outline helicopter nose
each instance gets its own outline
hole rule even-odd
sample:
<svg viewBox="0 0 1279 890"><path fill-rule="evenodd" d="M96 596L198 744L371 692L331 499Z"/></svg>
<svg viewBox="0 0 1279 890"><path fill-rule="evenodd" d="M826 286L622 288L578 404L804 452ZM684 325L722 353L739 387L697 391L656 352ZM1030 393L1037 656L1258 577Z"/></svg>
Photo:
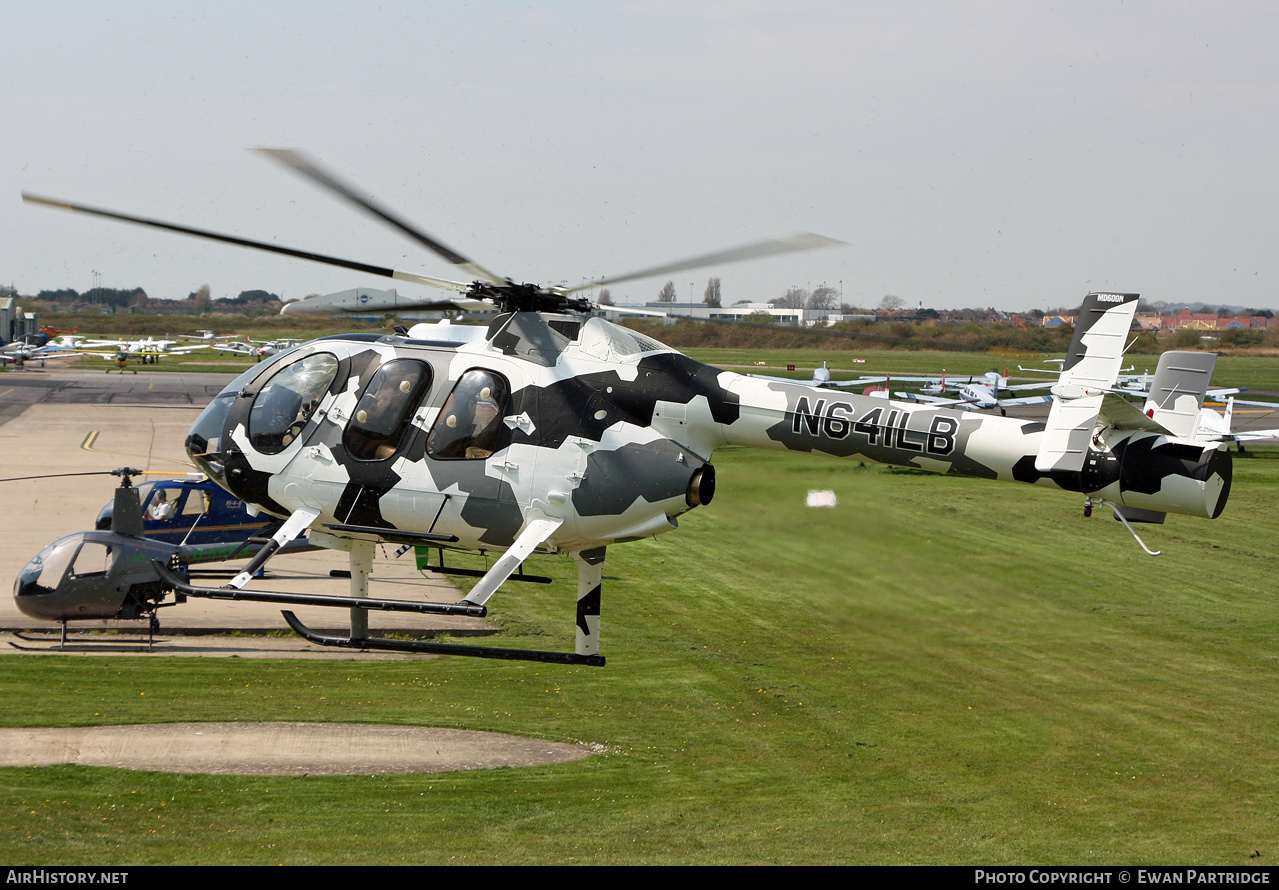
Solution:
<svg viewBox="0 0 1279 890"><path fill-rule="evenodd" d="M189 457L203 472L221 484L224 480L225 471L220 454L220 441L228 413L236 397L236 393L224 391L212 400L199 416L191 428L185 441L185 447Z"/></svg>

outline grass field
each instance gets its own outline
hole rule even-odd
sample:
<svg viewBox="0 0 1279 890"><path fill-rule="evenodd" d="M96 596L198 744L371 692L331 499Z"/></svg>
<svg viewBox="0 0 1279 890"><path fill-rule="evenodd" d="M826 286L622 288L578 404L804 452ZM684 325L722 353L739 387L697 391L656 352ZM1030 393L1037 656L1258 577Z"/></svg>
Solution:
<svg viewBox="0 0 1279 890"><path fill-rule="evenodd" d="M1273 593L1279 565L1274 536L1279 453L1257 451L1238 461L1230 505L1216 522L1175 517L1145 535L1164 555L1151 559L1110 519L1082 517L1080 495L786 454L725 449L716 454L720 493L665 537L609 549L603 604L605 668L593 669L447 658L383 663L55 657L0 659L1 724L23 726L214 720L381 722L488 730L591 744L600 752L578 764L429 775L287 778L191 776L65 766L0 770L0 860L11 864L276 863L1196 863L1273 865L1279 855L1279 627ZM573 590L570 562L549 557L540 564L564 583L503 589L490 605L509 645L570 649ZM830 510L803 506L808 488L833 488L840 503Z"/></svg>

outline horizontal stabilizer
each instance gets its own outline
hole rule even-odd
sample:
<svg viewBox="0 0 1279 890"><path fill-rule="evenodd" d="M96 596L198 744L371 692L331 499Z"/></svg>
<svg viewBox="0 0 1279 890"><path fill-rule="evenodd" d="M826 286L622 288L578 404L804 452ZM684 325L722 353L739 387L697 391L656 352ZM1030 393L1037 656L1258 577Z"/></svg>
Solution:
<svg viewBox="0 0 1279 890"><path fill-rule="evenodd" d="M1136 405L1119 394L1109 393L1102 397L1102 406L1100 420L1106 425L1117 431L1142 431L1168 436L1175 434L1156 419L1142 412Z"/></svg>

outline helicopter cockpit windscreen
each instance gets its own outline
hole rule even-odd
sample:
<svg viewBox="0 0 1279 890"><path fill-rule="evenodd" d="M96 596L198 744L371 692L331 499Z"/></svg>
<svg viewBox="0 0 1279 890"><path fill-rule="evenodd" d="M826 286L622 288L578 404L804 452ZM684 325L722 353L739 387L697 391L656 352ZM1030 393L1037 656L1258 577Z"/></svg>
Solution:
<svg viewBox="0 0 1279 890"><path fill-rule="evenodd" d="M214 480L223 479L223 467L220 457L220 441L227 415L237 396L251 380L279 361L279 357L272 357L266 365L259 365L245 370L215 396L199 415L188 433L185 446L191 460Z"/></svg>
<svg viewBox="0 0 1279 890"><path fill-rule="evenodd" d="M193 518L208 513L209 503L207 494L184 485L150 483L150 492L144 493L140 492L145 519L158 521L185 520L184 524L189 525Z"/></svg>
<svg viewBox="0 0 1279 890"><path fill-rule="evenodd" d="M283 367L260 389L251 408L248 426L249 439L253 448L265 454L280 453L295 440L331 385L337 373L338 362L335 356L327 353L317 353Z"/></svg>
<svg viewBox="0 0 1279 890"><path fill-rule="evenodd" d="M106 573L110 568L115 554L110 546L97 541L84 542L85 533L77 533L60 539L48 545L27 563L15 581L14 591L15 597L36 596L55 592L58 586L69 571L72 578Z"/></svg>

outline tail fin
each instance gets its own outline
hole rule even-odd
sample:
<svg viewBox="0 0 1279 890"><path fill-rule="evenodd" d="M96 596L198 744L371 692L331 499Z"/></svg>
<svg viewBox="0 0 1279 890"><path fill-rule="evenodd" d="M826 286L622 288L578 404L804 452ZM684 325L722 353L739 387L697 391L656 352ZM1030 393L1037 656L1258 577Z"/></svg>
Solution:
<svg viewBox="0 0 1279 890"><path fill-rule="evenodd" d="M1104 393L1114 386L1121 368L1124 350L1137 306L1139 294L1091 293L1083 301L1071 344L1057 384L1053 388L1054 400L1034 466L1039 471L1062 470L1076 472L1082 468L1090 440L1101 412Z"/></svg>
<svg viewBox="0 0 1279 890"><path fill-rule="evenodd" d="M1161 356L1147 399L1143 407L1144 412L1179 437L1192 438L1200 421L1200 414L1217 358L1216 354L1170 350Z"/></svg>

